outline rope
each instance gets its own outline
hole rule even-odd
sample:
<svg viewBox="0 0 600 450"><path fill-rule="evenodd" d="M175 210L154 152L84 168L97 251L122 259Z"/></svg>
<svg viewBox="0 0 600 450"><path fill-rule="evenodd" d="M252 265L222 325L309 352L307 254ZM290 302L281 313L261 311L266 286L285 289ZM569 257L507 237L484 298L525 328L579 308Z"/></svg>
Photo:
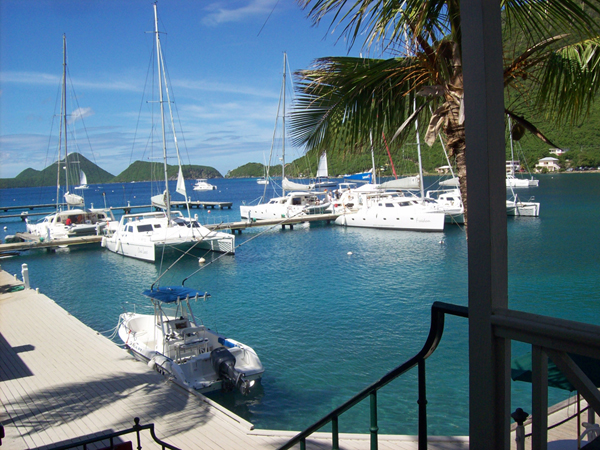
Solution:
<svg viewBox="0 0 600 450"><path fill-rule="evenodd" d="M263 231L254 236L238 245L236 245L235 250L257 238L270 231L274 228L281 225L288 220L294 218L299 215L300 215L304 212L301 211L289 217L283 219L277 223L267 228ZM215 259L204 265L192 273L182 280L182 286L184 286L185 282L190 278L196 274L210 265L217 261L224 256L229 253L224 253Z"/></svg>

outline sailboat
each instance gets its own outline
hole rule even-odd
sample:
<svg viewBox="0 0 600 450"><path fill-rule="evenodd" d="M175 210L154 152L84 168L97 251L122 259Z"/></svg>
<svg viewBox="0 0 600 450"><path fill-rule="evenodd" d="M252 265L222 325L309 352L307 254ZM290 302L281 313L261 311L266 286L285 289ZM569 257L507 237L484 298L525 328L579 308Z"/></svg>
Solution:
<svg viewBox="0 0 600 450"><path fill-rule="evenodd" d="M87 183L87 178L85 172L82 170L80 170L80 185L74 188L74 189L79 190L88 189L89 187Z"/></svg>
<svg viewBox="0 0 600 450"><path fill-rule="evenodd" d="M514 153L512 133L512 128L511 119L509 115L508 119L510 139L511 153L511 158L509 170L507 170L506 180L506 184L507 188L524 188L535 187L539 186L539 180L534 178L530 173L530 178L519 178L515 176L515 163L519 162L514 160Z"/></svg>
<svg viewBox="0 0 600 450"><path fill-rule="evenodd" d="M425 198L420 180L422 179L422 171L419 177L407 177L394 180L378 185L373 183L367 184L355 189L347 189L341 195L339 200L334 201L334 211L343 213L334 221L338 225L354 227L389 229L395 230L432 231L444 231L445 213L434 200ZM398 189L409 190L415 187L421 187L421 197L416 196L407 191L389 191L388 189ZM371 152L373 168L375 174L375 166L373 141L371 136ZM421 167L420 152L419 150L419 167Z"/></svg>
<svg viewBox="0 0 600 450"><path fill-rule="evenodd" d="M61 132L62 136L59 141L57 168L56 212L42 218L35 223L31 223L26 219L27 232L38 236L42 239L53 240L101 234L104 227L114 218L110 210L100 209L86 209L84 200L82 196L69 192L69 159L67 141L67 105L66 84L67 68L66 47L66 35L63 35L63 67L61 109ZM68 208L63 210L59 202L61 189L60 176L63 167L65 172L65 182L66 190L64 198ZM64 144L64 162L61 158L61 148Z"/></svg>
<svg viewBox="0 0 600 450"><path fill-rule="evenodd" d="M331 187L335 187L339 184L335 181L329 180L328 165L327 158L327 154L325 151L320 157L316 176L316 180L313 186L318 189L322 188Z"/></svg>
<svg viewBox="0 0 600 450"><path fill-rule="evenodd" d="M280 219L285 218L296 217L308 214L320 214L328 210L331 204L325 197L326 193L308 192L314 189L314 185L307 185L293 182L287 179L285 175L285 101L286 79L287 55L284 51L283 66L283 79L279 104L283 105L282 124L283 135L282 140L282 186L283 196L272 198L268 202L263 203L266 193L266 182L265 189L261 202L255 205L240 205L240 212L241 218L250 220ZM286 190L291 191L286 196ZM273 145L272 143L271 155L272 157ZM279 119L279 109L277 117ZM277 123L275 127L277 130Z"/></svg>
<svg viewBox="0 0 600 450"><path fill-rule="evenodd" d="M188 210L188 217L184 217L180 211L171 209L171 196L168 183L167 146L166 138L165 103L169 105L171 116L170 124L173 124L171 105L168 86L163 85L163 77L166 73L160 41L156 3L154 6L156 45L158 72L159 99L161 114L163 161L165 189L163 193L151 197L151 203L159 211L136 214L124 214L118 224L112 224L106 228L101 245L113 252L126 256L153 262L158 254L166 252L187 252L195 248L233 254L235 250L235 236L229 233L212 231L198 223L196 219L190 217L189 205L176 136L173 128L174 143L179 167L176 192L184 196Z"/></svg>

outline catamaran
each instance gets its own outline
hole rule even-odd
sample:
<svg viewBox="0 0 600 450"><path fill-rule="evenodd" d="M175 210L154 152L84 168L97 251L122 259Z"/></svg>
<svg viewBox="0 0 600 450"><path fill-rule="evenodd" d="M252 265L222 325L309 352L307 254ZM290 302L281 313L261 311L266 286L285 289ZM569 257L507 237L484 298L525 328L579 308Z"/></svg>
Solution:
<svg viewBox="0 0 600 450"><path fill-rule="evenodd" d="M175 130L172 130L179 169L176 192L184 196L188 210L188 217L184 217L182 213L171 209L171 195L169 191L167 168L167 144L165 136L165 115L164 104L168 104L171 115L170 123L173 124L173 118L169 90L165 85L163 90L163 74L166 73L160 41L156 8L155 3L155 28L158 71L159 100L161 112L163 161L165 188L163 193L151 197L151 204L160 211L136 214L124 214L119 221L105 228L105 235L102 239L102 245L111 251L126 256L154 262L157 255L166 252L186 252L196 248L232 254L235 252L235 236L229 233L213 231L202 225L194 218L190 217L189 205Z"/></svg>
<svg viewBox="0 0 600 450"><path fill-rule="evenodd" d="M61 108L61 124L60 128L63 136L59 141L57 165L56 212L48 215L33 223L26 219L27 232L47 240L53 240L101 234L103 230L114 217L109 209L85 209L85 202L82 196L69 192L69 159L67 141L67 106L66 83L67 72L66 43L66 35L63 35L63 66ZM60 175L64 163L66 193L64 197L67 207L63 209L59 202L61 190ZM64 144L64 161L61 158L61 148Z"/></svg>
<svg viewBox="0 0 600 450"><path fill-rule="evenodd" d="M286 80L287 54L284 52L283 71L283 79L280 98L280 103L283 107L282 122L282 155L281 159L282 163L282 196L273 198L266 202L261 201L266 197L266 186L268 182L265 183L265 189L260 203L253 205L244 205L240 206L240 214L242 219L253 220L278 219L296 217L308 214L321 214L325 212L330 208L331 204L328 200L325 192L307 192L312 190L314 186L305 185L288 180L285 175L285 100ZM269 163L272 155L273 145L272 145ZM268 180L268 170L265 179Z"/></svg>

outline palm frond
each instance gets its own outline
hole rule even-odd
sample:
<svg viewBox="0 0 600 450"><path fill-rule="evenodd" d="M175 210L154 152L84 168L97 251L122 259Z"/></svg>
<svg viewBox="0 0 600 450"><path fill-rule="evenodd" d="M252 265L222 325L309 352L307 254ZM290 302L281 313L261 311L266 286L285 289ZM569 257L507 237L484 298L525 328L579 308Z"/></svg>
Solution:
<svg viewBox="0 0 600 450"><path fill-rule="evenodd" d="M537 103L538 108L548 111L560 122L567 121L572 123L589 113L591 105L600 89L600 38L595 38L564 47L554 52L546 59L542 74L540 75L539 92Z"/></svg>
<svg viewBox="0 0 600 450"><path fill-rule="evenodd" d="M420 87L430 84L431 77L428 71L421 66L419 58L398 58L386 60L379 60L345 57L319 59L311 70L302 71L295 74L297 95L289 120L291 140L297 145L304 145L311 149L327 146L363 147L368 145L368 135L371 130L374 136L391 135L412 111L413 102ZM429 100L419 96L416 103L421 104Z"/></svg>

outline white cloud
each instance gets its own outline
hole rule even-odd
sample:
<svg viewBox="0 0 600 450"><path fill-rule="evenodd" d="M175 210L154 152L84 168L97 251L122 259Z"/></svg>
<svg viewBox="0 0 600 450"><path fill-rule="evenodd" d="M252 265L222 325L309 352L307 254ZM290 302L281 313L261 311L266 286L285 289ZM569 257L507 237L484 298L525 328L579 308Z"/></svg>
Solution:
<svg viewBox="0 0 600 450"><path fill-rule="evenodd" d="M246 19L250 16L261 16L268 17L274 7L278 2L278 0L252 0L249 2L214 2L206 8L209 12L202 20L203 25L215 26L223 23L234 22L239 22ZM232 3L237 6L231 7Z"/></svg>

